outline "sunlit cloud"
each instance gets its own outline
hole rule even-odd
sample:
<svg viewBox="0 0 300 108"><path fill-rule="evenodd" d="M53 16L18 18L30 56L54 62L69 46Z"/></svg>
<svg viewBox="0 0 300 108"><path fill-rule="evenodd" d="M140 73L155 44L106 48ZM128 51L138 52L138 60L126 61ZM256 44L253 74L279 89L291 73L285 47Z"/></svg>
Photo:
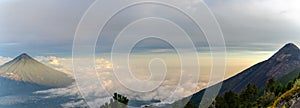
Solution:
<svg viewBox="0 0 300 108"><path fill-rule="evenodd" d="M186 80L183 85L178 86L178 82L182 71L182 75L191 75L195 75L198 72L192 72L195 70L185 70L179 71L180 67L175 67L177 66L176 55L170 56L164 58L171 67L167 70L171 74L167 74L167 78L157 90L147 93L137 93L127 89L124 85L122 85L116 77L113 71L113 68L122 68L125 66L116 66L110 61L104 58L95 58L95 65L100 81L105 89L112 93L117 92L125 95L134 100L141 100L145 101L154 100L161 100L164 102L172 102L181 98L186 97L202 89L207 86L209 78L209 74L211 66L209 57L207 57L208 55L199 54L202 63L205 63L200 65L201 69L201 74L198 82L194 82L190 80ZM36 56L35 59L55 69L66 73L73 77L72 64L72 59L84 60L87 58L65 58L53 56ZM132 67L135 72L133 73L136 77L143 76L148 76L148 70L147 65L147 60L142 56L135 56L135 63L131 64ZM45 91L40 91L35 93L49 93L52 94L44 98L51 98L59 96L66 94L75 95L78 93L77 88L73 86L73 88L52 89ZM107 91L95 91L94 87L86 85L86 89L92 95L98 95L109 99L110 95L100 95ZM79 76L82 77L86 77L87 81L92 74L93 77L97 73L92 69L86 68L81 70L86 72L85 76ZM234 62L238 62L239 59L232 59L229 63L232 70L234 67L239 67L243 64L240 61L239 66L234 65L238 63L231 63ZM137 83L132 79L125 79L126 83L133 84ZM5 57L0 57L5 61L11 60L11 58ZM78 102L72 102L64 105L73 105L78 104ZM161 53L160 56L166 56L169 54ZM173 93L172 98L168 98L171 94L171 91ZM229 76L236 73L233 72L232 74L228 75ZM95 104L99 102L95 100ZM240 59L242 62L245 59ZM189 58L193 60L193 57ZM190 67L196 67L195 65ZM169 90L170 92L164 92ZM154 56L153 54L149 56ZM175 87L177 89L175 92ZM151 85L152 83L147 84ZM58 92L63 91L65 92Z"/></svg>
<svg viewBox="0 0 300 108"><path fill-rule="evenodd" d="M9 61L13 59L9 57L6 57L0 56L0 65L4 65L3 64L8 62Z"/></svg>
<svg viewBox="0 0 300 108"><path fill-rule="evenodd" d="M35 58L35 59L55 69L65 73L69 75L73 75L72 68L72 58L64 58L53 56L38 56L36 57Z"/></svg>

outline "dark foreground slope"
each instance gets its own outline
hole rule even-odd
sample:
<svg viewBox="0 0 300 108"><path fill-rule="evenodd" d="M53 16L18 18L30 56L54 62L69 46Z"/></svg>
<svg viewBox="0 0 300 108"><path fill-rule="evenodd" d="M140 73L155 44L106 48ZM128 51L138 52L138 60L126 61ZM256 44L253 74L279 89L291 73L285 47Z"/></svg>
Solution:
<svg viewBox="0 0 300 108"><path fill-rule="evenodd" d="M286 75L296 69L300 67L300 51L298 47L293 44L286 44L286 45L270 58L267 60L257 64L234 76L234 77L228 79L223 82L223 84L222 88L220 92L221 94L225 92L226 91L231 90L235 92L239 92L245 88L248 84L254 84L259 88L261 88L265 86L267 80L273 77L277 80L278 79Z"/></svg>
<svg viewBox="0 0 300 108"><path fill-rule="evenodd" d="M291 72L300 68L300 52L299 48L295 45L291 43L284 45L280 50L267 60L259 63L232 77L222 82L222 86L219 94L223 94L227 91L231 90L236 93L240 92L244 89L245 89L248 84L253 84L257 86L259 90L262 90L266 85L267 80L273 77L277 80L283 77L287 80L293 80L293 79L298 76L287 75ZM196 93L191 96L191 102L199 104L206 89L204 89ZM208 88L212 88L215 86L212 86ZM286 79L286 78L290 78L291 79Z"/></svg>

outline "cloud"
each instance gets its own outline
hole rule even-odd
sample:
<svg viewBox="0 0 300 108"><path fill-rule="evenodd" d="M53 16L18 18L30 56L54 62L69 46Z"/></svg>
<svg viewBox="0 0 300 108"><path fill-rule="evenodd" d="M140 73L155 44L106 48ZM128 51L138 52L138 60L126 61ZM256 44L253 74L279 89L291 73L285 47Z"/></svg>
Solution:
<svg viewBox="0 0 300 108"><path fill-rule="evenodd" d="M102 72L103 70L104 68L105 70L108 69L112 69L113 67L112 68L113 64L111 62L102 58L99 58L95 60L96 62L96 67L97 69L101 69Z"/></svg>
<svg viewBox="0 0 300 108"><path fill-rule="evenodd" d="M9 57L6 57L0 56L0 65L4 65L3 64L8 62L9 61L13 59Z"/></svg>
<svg viewBox="0 0 300 108"><path fill-rule="evenodd" d="M49 54L47 53L54 53L62 55L70 54L72 47L72 39L77 25L83 13L92 2L94 0L83 0L85 1L77 0L47 0L43 1L29 0L28 1L12 0L6 1L4 2L0 2L0 18L1 16L0 25L0 43L18 43L13 45L12 44L3 46L2 44L0 47L1 51L4 56L10 56L22 53L23 52L29 52L34 55L40 55L42 52L44 56Z"/></svg>
<svg viewBox="0 0 300 108"><path fill-rule="evenodd" d="M193 70L187 70L180 74L180 70L177 70L180 68L176 67L168 68L168 73L166 79L164 79L163 83L156 89L152 91L148 92L136 92L129 89L120 83L120 80L117 79L111 67L107 68L104 68L106 64L107 65L111 66L111 62L108 61L104 59L100 59L99 58L98 63L103 63L99 66L103 68L99 68L97 69L100 80L108 92L112 94L115 92L122 94L126 96L131 100L149 101L152 100L160 100L164 102L174 102L174 101L190 95L198 91L207 85L207 80L201 79L200 81L196 81L192 79L193 77L189 77L189 75L196 76L194 75L198 72L193 72ZM138 64L129 64L134 67L131 67L131 69L136 72L133 73L136 78L142 78L146 77L147 80L147 78L148 68L143 66L143 62L139 61ZM122 82L130 85L134 85L136 84L135 80L131 78L122 77L124 82ZM159 81L152 80L148 83L144 85L148 86L146 87L153 86ZM180 75L191 78L191 79L182 79L183 83L179 84ZM124 72L127 70L123 70L123 66L117 66ZM166 61L170 62L168 58L165 58ZM146 70L137 69L142 68ZM174 65L168 64L172 66ZM153 67L151 68L155 68L157 67ZM156 70L154 73L157 72ZM152 75L154 75L153 72ZM135 59L130 59L133 60Z"/></svg>
<svg viewBox="0 0 300 108"><path fill-rule="evenodd" d="M82 14L92 1L83 1L77 0L70 2L69 0L65 1L58 0L40 1L31 1L18 1L3 2L0 6L0 17L4 19L0 21L0 29L1 41L0 52L5 52L4 55L10 56L20 53L20 51L26 51L34 53L33 55L45 55L36 57L37 60L58 70L73 75L72 70L72 63L71 52L74 30ZM228 51L231 55L246 58L261 52L265 55L275 51L280 47L287 42L292 42L299 39L300 31L298 30L299 26L299 10L299 0L247 0L243 1L237 0L205 0L209 7L215 15L221 26L227 46ZM148 93L137 93L130 90L123 86L115 76L113 72L113 66L125 71L125 66L118 66L103 58L98 58L95 60L99 78L104 86L110 93L117 92L124 94L132 99L143 100L149 100L156 99L168 101L172 101L190 94L208 85L207 81L210 75L209 62L203 61L203 65L207 65L205 72L201 72L199 83L193 83L193 81L185 79L183 85L177 85L181 72L172 55L164 54L160 57L170 57L167 64L171 63L168 71L173 73L168 73L166 79L158 89ZM115 25L113 26L108 26L107 31L102 34L106 37L102 37L98 44L101 50L96 52L107 51L115 38L113 34L116 33L140 15L154 15L160 17L169 18L184 28L188 28L192 35L192 39L196 44L198 51L208 51L208 45L204 36L200 33L196 31L195 26L184 17L176 11L169 11L165 8L153 8L153 6L139 6L141 7L129 10L122 14L119 14L118 18L112 19L108 25ZM148 39L142 42L138 45L136 50L142 50L141 52L157 53L168 52L170 47L161 41ZM145 79L150 75L147 67L149 62L144 63L137 58L137 62L132 64L133 72L136 78ZM105 94L106 91L90 85L95 82L93 80L86 83L84 90L88 90L87 96L100 96L104 100L111 96ZM96 75L94 71L94 65L82 69L85 73L83 79L88 80ZM53 92L52 96L62 95L59 90L69 91L73 89L56 89L48 92ZM189 69L183 71L183 75L194 75L195 70ZM8 57L0 57L0 64L12 59ZM136 82L129 78L124 80L133 86ZM180 39L175 41L185 49L184 44ZM167 91L173 91L178 87L172 98L167 98L172 93ZM194 10L199 9L192 5L188 6ZM95 98L93 103L96 103L102 99ZM70 105L79 104L76 102L64 105ZM133 19L126 19L130 15ZM181 1L185 4L191 2ZM126 58L118 58L123 61ZM169 33L175 36L174 32ZM135 38L133 36L126 39ZM77 59L86 59L84 58L74 58ZM141 58L146 57L143 54ZM56 55L54 56L46 56L48 55ZM66 92L67 94L72 92Z"/></svg>
<svg viewBox="0 0 300 108"><path fill-rule="evenodd" d="M87 58L65 58L53 56L39 56L35 57L35 59L51 67L68 74L73 77L72 59L86 60L85 59ZM111 97L110 95L107 95L105 89L98 89L100 85L98 86L94 86L94 83L90 82L92 83L86 83L85 85L81 86L80 86L82 91L83 90L85 94L82 95L87 96L93 97L90 104L92 104L98 106L102 105L107 102L108 102ZM79 91L77 87L77 85L73 85L66 88L62 88L52 89L40 91L35 92L35 94L48 94L43 97L44 98L52 98L70 96L75 96L79 98L79 99L83 97L79 96L76 95L79 95ZM96 68L100 70L108 72L108 70L112 70L112 63L102 58L98 58L95 60L97 64ZM88 67L81 69L86 73L83 75L77 76L84 79L85 80L90 80L91 76L95 76L96 75L93 71L93 70L88 69L90 68ZM73 101L66 103L62 104L63 107L72 107L73 105L80 106L84 106L87 104L83 101ZM108 80L104 80L106 81L103 81L104 86L107 87L113 86L112 81ZM52 62L55 61L55 63Z"/></svg>
<svg viewBox="0 0 300 108"><path fill-rule="evenodd" d="M299 0L292 0L288 1L284 0L246 0L242 1L236 0L226 0L228 1L220 0L205 0L209 7L215 15L220 25L224 35L225 40L227 44L228 51L248 51L246 50L255 51L276 51L274 47L278 48L287 43L288 42L293 42L300 39L299 37L300 33L297 29L300 26L299 19L293 20L285 15L281 12L294 13L294 11L299 11L298 7L293 4L299 4Z"/></svg>
<svg viewBox="0 0 300 108"><path fill-rule="evenodd" d="M38 98L34 96L24 96L14 95L10 95L8 96L1 96L0 99L0 106L7 106L12 105L25 103L29 101L34 101Z"/></svg>
<svg viewBox="0 0 300 108"><path fill-rule="evenodd" d="M182 84L178 85L180 76L181 75L179 65L176 65L179 61L172 56L161 54L160 56L156 55L149 55L149 57L164 57L166 63L169 64L168 73L166 78L160 86L156 89L152 91L146 93L142 92L137 92L130 90L120 83L113 72L113 67L118 68L125 71L125 66L112 65L114 64L105 58L95 58L96 68L98 73L98 77L95 81L100 81L105 89L103 89L101 85L95 85L94 79L92 81L93 76L97 76L96 72L94 72L93 68L87 67L83 68L84 74L78 76L81 80L85 80L89 81L82 86L81 85L81 90L85 91L83 95L91 97L89 101L93 104L98 106L108 102L112 94L116 92L124 95L128 97L132 100L140 100L144 101L155 100L160 100L163 102L171 102L193 94L207 85L207 80L201 75L200 81L196 82L193 80L187 79L183 79ZM68 74L73 77L72 62L72 58L65 58L53 56L36 56L35 59L51 67ZM74 85L64 88L58 88L33 92L37 95L42 95L41 99L48 99L62 97L75 96L79 98L82 98L79 93L80 93L76 85ZM137 78L146 79L149 71L147 67L149 65L144 65L145 63L147 64L147 60L143 58L145 55L143 56L136 56L132 59L133 61L137 60L137 62L130 64L134 73L133 73ZM82 101L71 101L63 104L61 105L65 107L76 105L87 105ZM191 68L191 70L183 70L182 76L190 77L195 76L196 72ZM131 78L124 78L127 84L134 85L137 83ZM158 81L154 80L144 85L150 86L154 86ZM7 57L1 57L2 59L7 61L11 59ZM86 60L86 58L73 58L79 60ZM156 68L157 65L154 65L150 68ZM108 90L110 94L106 94ZM160 75L158 74L152 74L155 75Z"/></svg>
<svg viewBox="0 0 300 108"><path fill-rule="evenodd" d="M147 93L134 92L123 86L115 76L113 72L113 66L116 66L116 68L124 69L124 66L119 66L115 65L110 61L104 58L97 58L95 61L99 79L92 80L93 77L98 75L93 70L95 66L87 67L81 69L84 73L77 76L77 80L78 79L87 81L80 86L82 91L84 91L82 95L90 97L88 101L92 104L98 106L107 102L108 102L112 95L107 94L107 91L112 94L116 92L124 95L128 97L132 100L140 100L144 101L155 100L161 100L164 102L172 102L179 99L190 95L206 86L206 79L201 79L199 84L192 80L184 80L182 85L178 85L178 81L180 77L180 73L179 68L173 67L173 66L168 69L170 73L168 74L165 80L159 88ZM70 75L73 75L72 70L72 58L64 58L52 56L37 56L36 59L58 70L68 70ZM44 98L53 98L63 96L73 96L78 94L77 86L74 85L67 88L50 89L42 91L34 92L37 94L50 94L43 97ZM139 78L143 78L147 72L146 70L141 70L137 68L144 67L142 62L137 62L140 64L135 64L134 70L138 69L138 74L134 74ZM80 100L75 102L70 102L63 105L63 106L78 105L82 103ZM135 85L135 80L125 78L126 83ZM193 70L185 70L182 74L188 77L190 75L195 75L193 74L188 74ZM168 63L174 62L174 59L166 58ZM145 84L152 87L155 81ZM101 85L96 85L99 83L95 83L95 81L99 82L100 81L105 89L103 89ZM75 59L84 61L87 58L73 58ZM58 62L55 64L51 63L55 60ZM172 95L173 91L175 93ZM175 91L177 87L177 91Z"/></svg>
<svg viewBox="0 0 300 108"><path fill-rule="evenodd" d="M29 52L35 55L49 55L53 54L63 56L71 56L73 36L77 25L83 13L94 0L87 0L83 1L79 0L64 0L66 1L57 0L35 1L36 0L22 1L13 0L7 1L0 2L0 13L2 20L0 20L0 33L1 39L0 50L3 56L10 56L25 52ZM299 28L299 0L247 0L243 1L235 0L204 0L217 18L223 31L225 40L229 51L244 51L249 49L255 51L265 50L272 51L275 49L269 44L274 44L278 47L288 42L292 42L299 39L300 31L296 28ZM115 33L119 33L127 24L144 15L162 17L173 21L188 32L200 52L204 49L208 49L208 45L203 34L199 32L196 26L183 15L173 10L170 11L165 7L145 5L135 8L126 10L122 13L118 14L108 25L107 32L104 29L102 40L99 44L102 52L110 50L110 46L114 39ZM201 0L195 0L191 1L178 1L182 4L186 4L188 8L196 11L198 9L195 4L199 3ZM162 44L157 44L158 41L153 41L146 44L151 46L139 48L143 50L148 48L152 49L164 47L166 46ZM184 48L185 44L179 38L176 42ZM179 35L171 31L169 35L174 36ZM85 40L91 37L86 35ZM95 21L100 19L91 19ZM261 44L259 46L252 44Z"/></svg>
<svg viewBox="0 0 300 108"><path fill-rule="evenodd" d="M165 62L171 66L168 69L168 73L166 78L162 84L159 88L153 91L146 93L141 93L132 91L122 85L119 81L115 76L113 72L113 67L118 68L125 71L125 66L119 66L115 65L110 61L104 58L96 58L95 63L98 74L100 80L96 81L100 81L106 89L98 89L99 87L102 88L101 86L95 87L93 82L87 83L83 87L86 94L85 96L99 96L102 98L94 98L92 103L103 104L109 100L112 96L105 94L106 90L112 94L116 92L123 94L134 100L141 100L145 101L154 100L161 100L165 102L171 102L190 95L195 92L205 87L206 80L202 79L200 84L192 80L184 80L182 85L178 85L178 81L181 75L180 71L176 64L180 62L173 58L176 56L168 56L162 53L159 57L165 57ZM51 67L68 74L73 77L72 62L72 58L65 58L53 56L36 56L35 59ZM66 88L59 88L40 91L35 92L34 94L48 94L41 98L49 99L47 98L54 98L68 96L76 96L80 94L76 85L73 85ZM147 66L149 65L143 65L148 62L143 58L145 55L141 58L141 56L136 56L132 59L133 61L137 60L137 62L130 64L134 72L133 74L138 78L147 78L148 69ZM90 80L91 76L95 76L96 74L92 68L87 67L82 69L85 73L85 74L77 76L86 80ZM77 105L82 104L82 101L74 101L65 104L62 106ZM181 74L187 76L192 75L195 75L190 72L194 73L193 70L186 70ZM132 79L125 78L126 83L135 85L136 81ZM11 58L7 57L0 57L0 60L4 62L11 60ZM153 86L154 82L158 82L154 80L145 85ZM79 60L84 60L87 58L73 58ZM153 55L149 55L149 57L156 57ZM157 68L154 64L152 68ZM176 87L177 89L176 93L175 91ZM173 97L168 98L172 95ZM165 92L169 90L170 92ZM174 92L173 96L172 92Z"/></svg>
<svg viewBox="0 0 300 108"><path fill-rule="evenodd" d="M59 61L63 60L67 60L63 58L58 58L54 56L47 56L49 57L42 56L37 56L36 58L38 61L47 63L55 66L59 66L63 64L59 64L61 63ZM58 60L59 59L61 60Z"/></svg>
<svg viewBox="0 0 300 108"><path fill-rule="evenodd" d="M55 65L59 65L59 63L57 59L55 59L51 61L50 64Z"/></svg>
<svg viewBox="0 0 300 108"><path fill-rule="evenodd" d="M45 98L51 98L62 97L75 96L79 94L77 93L79 93L76 85L74 84L71 85L71 86L64 88L56 88L50 89L39 91L34 92L33 94L47 94L49 95L42 97Z"/></svg>
<svg viewBox="0 0 300 108"><path fill-rule="evenodd" d="M35 59L55 69L65 73L69 75L73 76L72 67L72 58L65 58L53 56L36 56Z"/></svg>
<svg viewBox="0 0 300 108"><path fill-rule="evenodd" d="M62 88L56 88L45 90L37 91L32 94L35 95L40 96L41 100L46 99L64 98L69 98L74 99L64 103L61 103L61 105L63 108L78 107L87 107L87 105L85 101L82 98L79 93L77 86L74 84L68 87Z"/></svg>

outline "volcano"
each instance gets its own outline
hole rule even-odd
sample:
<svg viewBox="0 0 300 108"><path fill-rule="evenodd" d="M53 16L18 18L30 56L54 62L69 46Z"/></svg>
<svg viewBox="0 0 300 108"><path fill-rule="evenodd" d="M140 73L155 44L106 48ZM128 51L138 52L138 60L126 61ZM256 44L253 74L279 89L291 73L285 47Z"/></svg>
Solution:
<svg viewBox="0 0 300 108"><path fill-rule="evenodd" d="M28 55L28 54L24 53L14 59L8 62L1 66L0 67L0 77L17 82L20 82L34 84L43 86L48 87L63 87L73 84L71 83L75 81L71 77L64 73L51 68L39 62Z"/></svg>
<svg viewBox="0 0 300 108"><path fill-rule="evenodd" d="M256 85L259 90L259 91L263 91L264 88L266 88L266 84L269 79L272 78L279 81L283 84L287 83L287 82L296 78L300 71L300 50L296 45L292 43L288 43L281 48L272 56L268 59L248 68L248 69L245 70L232 77L225 80L224 81L217 84L222 84L222 86L219 92L220 95L222 95L226 92L230 90L236 93L240 92L247 87L248 84L251 84ZM193 103L196 103L197 107L205 91L210 89L216 87L213 85L196 93L189 97ZM178 102L184 100L183 98L182 100L176 102Z"/></svg>

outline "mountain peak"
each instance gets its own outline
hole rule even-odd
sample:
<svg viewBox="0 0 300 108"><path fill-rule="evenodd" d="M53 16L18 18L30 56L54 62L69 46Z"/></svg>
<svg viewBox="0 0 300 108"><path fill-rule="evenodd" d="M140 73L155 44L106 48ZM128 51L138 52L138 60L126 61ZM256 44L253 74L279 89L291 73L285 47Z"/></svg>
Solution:
<svg viewBox="0 0 300 108"><path fill-rule="evenodd" d="M20 54L22 55L17 56L14 60L34 60L32 57L25 53Z"/></svg>
<svg viewBox="0 0 300 108"><path fill-rule="evenodd" d="M285 45L284 46L282 49L290 49L299 50L299 49L296 45L292 43L289 43Z"/></svg>
<svg viewBox="0 0 300 108"><path fill-rule="evenodd" d="M27 54L25 53L21 53L23 54L19 55L19 57L31 57Z"/></svg>
<svg viewBox="0 0 300 108"><path fill-rule="evenodd" d="M40 85L52 87L62 87L70 85L73 81L73 79L66 74L62 72L58 71L39 62L25 53L22 53L22 54L18 56L14 59L6 63L0 67L0 77L4 77L12 80L19 81L34 83Z"/></svg>
<svg viewBox="0 0 300 108"><path fill-rule="evenodd" d="M26 53L23 53L20 55L25 56L30 56Z"/></svg>
<svg viewBox="0 0 300 108"><path fill-rule="evenodd" d="M300 50L296 45L292 43L289 43L285 45L277 52L269 59L272 59L277 61L288 60L292 60L292 59L296 60L300 60Z"/></svg>

